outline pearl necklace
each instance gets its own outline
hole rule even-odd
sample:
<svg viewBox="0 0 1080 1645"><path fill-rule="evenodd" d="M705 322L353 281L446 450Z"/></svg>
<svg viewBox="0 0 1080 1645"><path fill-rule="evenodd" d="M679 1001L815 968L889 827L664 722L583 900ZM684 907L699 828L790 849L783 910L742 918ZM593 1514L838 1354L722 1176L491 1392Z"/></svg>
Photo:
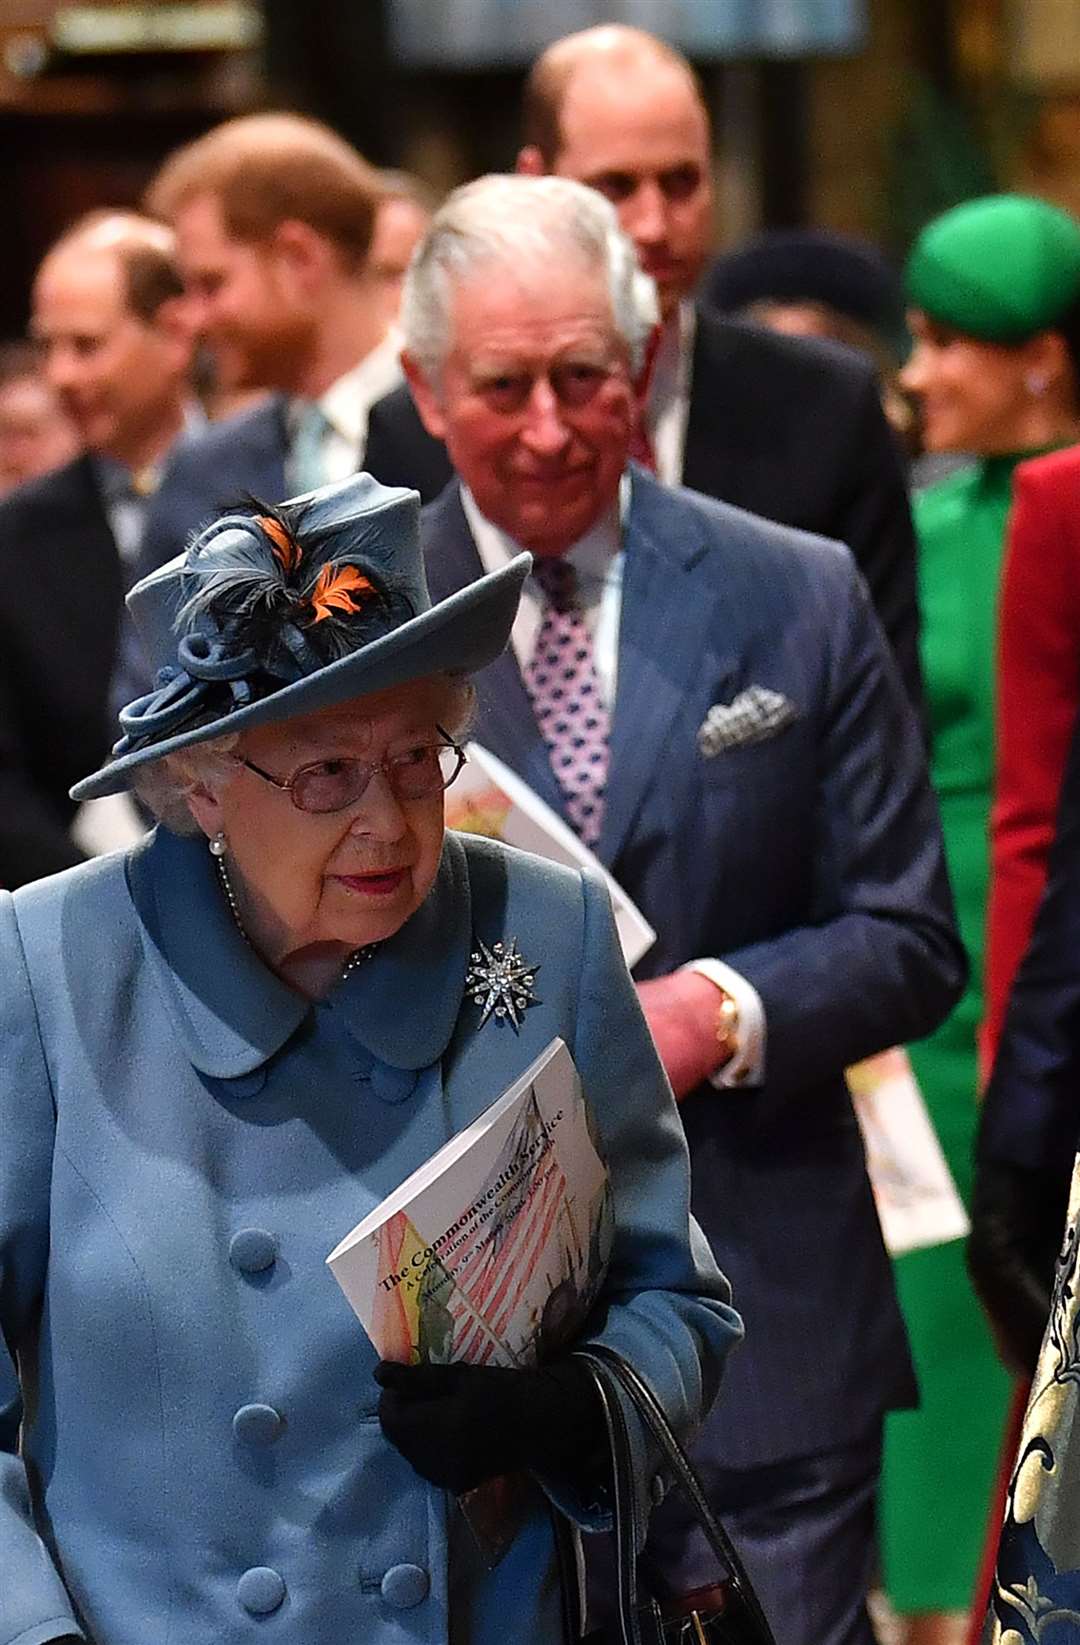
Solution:
<svg viewBox="0 0 1080 1645"><path fill-rule="evenodd" d="M235 924L243 939L249 947L253 947L243 924L236 899L222 854L212 853L226 900ZM348 956L341 970L339 981L344 981L362 964L376 952L379 943L371 943L357 948Z"/></svg>

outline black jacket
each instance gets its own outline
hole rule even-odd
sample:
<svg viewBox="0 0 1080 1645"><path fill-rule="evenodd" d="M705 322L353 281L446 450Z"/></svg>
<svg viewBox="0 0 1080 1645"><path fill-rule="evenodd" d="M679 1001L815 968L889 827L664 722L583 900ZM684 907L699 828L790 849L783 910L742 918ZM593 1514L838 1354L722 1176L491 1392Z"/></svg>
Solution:
<svg viewBox="0 0 1080 1645"><path fill-rule="evenodd" d="M844 541L851 549L867 582L912 701L921 702L914 540L901 455L882 411L876 374L864 358L838 345L782 337L698 308L682 484L775 521ZM444 445L425 432L407 389L401 387L379 402L371 412L365 466L384 483L414 486L430 502L453 473Z"/></svg>
<svg viewBox="0 0 1080 1645"><path fill-rule="evenodd" d="M0 886L10 889L78 862L82 854L68 832L76 808L66 795L70 785L100 764L115 737L108 710L108 688L114 660L124 587L118 554L90 458L81 458L17 489L0 502Z"/></svg>

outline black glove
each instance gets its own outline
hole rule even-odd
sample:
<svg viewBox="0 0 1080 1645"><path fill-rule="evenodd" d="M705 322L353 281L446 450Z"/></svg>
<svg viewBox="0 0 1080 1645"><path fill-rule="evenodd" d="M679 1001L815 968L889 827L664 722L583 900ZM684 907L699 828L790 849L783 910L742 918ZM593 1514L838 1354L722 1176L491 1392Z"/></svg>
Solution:
<svg viewBox="0 0 1080 1645"><path fill-rule="evenodd" d="M570 1355L534 1371L462 1364L409 1366L382 1361L373 1373L382 1390L378 1412L383 1433L424 1479L457 1495L495 1476L529 1468L585 1481L604 1478L602 1458L606 1453L606 1429L601 1403L588 1368Z"/></svg>
<svg viewBox="0 0 1080 1645"><path fill-rule="evenodd" d="M981 1160L977 1164L971 1211L972 1230L967 1245L968 1267L977 1292L989 1316L1000 1355L1009 1370L1029 1378L1034 1372L1049 1311L1055 1261L1063 1238L1072 1160L1066 1161L1068 1169L1058 1173Z"/></svg>

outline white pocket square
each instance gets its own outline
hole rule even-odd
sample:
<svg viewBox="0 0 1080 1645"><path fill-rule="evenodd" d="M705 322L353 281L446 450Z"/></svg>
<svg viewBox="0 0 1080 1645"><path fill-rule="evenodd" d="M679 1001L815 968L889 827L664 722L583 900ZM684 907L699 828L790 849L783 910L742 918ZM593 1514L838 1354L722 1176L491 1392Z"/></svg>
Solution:
<svg viewBox="0 0 1080 1645"><path fill-rule="evenodd" d="M748 746L771 738L797 718L798 712L793 703L783 695L767 688L754 685L744 690L729 704L716 704L711 707L697 734L698 747L704 757L711 758L730 748Z"/></svg>

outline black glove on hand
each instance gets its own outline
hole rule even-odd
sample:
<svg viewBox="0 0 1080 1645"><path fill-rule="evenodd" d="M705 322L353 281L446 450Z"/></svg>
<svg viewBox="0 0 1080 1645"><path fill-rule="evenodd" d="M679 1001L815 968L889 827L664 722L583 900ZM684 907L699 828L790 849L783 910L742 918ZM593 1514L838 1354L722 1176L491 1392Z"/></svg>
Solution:
<svg viewBox="0 0 1080 1645"><path fill-rule="evenodd" d="M563 1474L582 1481L603 1478L601 1459L606 1452L606 1430L602 1407L591 1374L584 1363L569 1356L532 1371L462 1364L407 1366L383 1360L373 1373L382 1390L378 1411L382 1432L425 1480L458 1495L492 1477L528 1468Z"/></svg>
<svg viewBox="0 0 1080 1645"><path fill-rule="evenodd" d="M967 1250L968 1268L978 1294L989 1317L1001 1357L1009 1370L1026 1377L1033 1375L1048 1315L1056 1255L1060 1248L1065 1224L1072 1159L1061 1173L1038 1171L986 1160L978 1160L971 1209L971 1230Z"/></svg>

